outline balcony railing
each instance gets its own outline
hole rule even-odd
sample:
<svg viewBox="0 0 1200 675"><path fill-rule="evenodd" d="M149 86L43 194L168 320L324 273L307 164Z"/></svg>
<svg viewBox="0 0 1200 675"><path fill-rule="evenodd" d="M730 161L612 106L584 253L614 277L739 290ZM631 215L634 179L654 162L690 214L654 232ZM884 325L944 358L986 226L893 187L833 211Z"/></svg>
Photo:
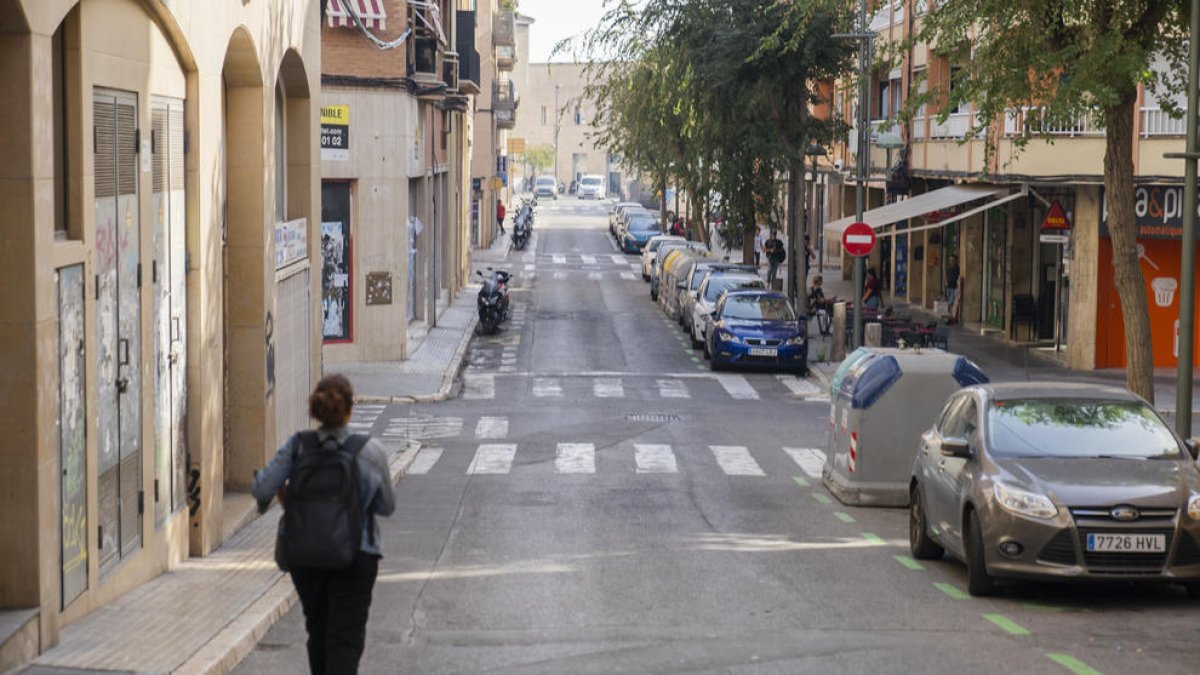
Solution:
<svg viewBox="0 0 1200 675"><path fill-rule="evenodd" d="M1144 107L1140 110L1142 115L1141 136L1146 137L1171 136L1186 136L1186 124L1184 118L1174 119L1164 110L1154 107Z"/></svg>
<svg viewBox="0 0 1200 675"><path fill-rule="evenodd" d="M900 125L887 119L881 119L870 121L871 139L872 143L876 143L882 135L889 133L900 136Z"/></svg>
<svg viewBox="0 0 1200 675"><path fill-rule="evenodd" d="M945 122L941 122L935 117L930 120L929 139L961 139L965 137L971 125L972 114L968 112L956 112L949 115Z"/></svg>
<svg viewBox="0 0 1200 675"><path fill-rule="evenodd" d="M513 71L516 61L516 50L514 46L504 45L499 45L495 49L497 68L502 71Z"/></svg>
<svg viewBox="0 0 1200 675"><path fill-rule="evenodd" d="M1041 109L1031 108L1010 110L1005 114L1004 131L1006 136L1019 136L1027 125L1034 135L1045 135L1069 137L1103 137L1105 133L1103 125L1091 115L1082 114L1067 122L1055 123L1047 123L1039 119Z"/></svg>
<svg viewBox="0 0 1200 675"><path fill-rule="evenodd" d="M923 140L926 135L926 118L923 116L912 118L912 136L914 140Z"/></svg>
<svg viewBox="0 0 1200 675"><path fill-rule="evenodd" d="M503 129L512 129L515 125L516 110L519 104L514 84L510 81L493 83L493 91L492 108L497 127Z"/></svg>
<svg viewBox="0 0 1200 675"><path fill-rule="evenodd" d="M886 29L893 23L889 12L888 7L884 6L879 9L870 19L869 27L872 32L877 32Z"/></svg>
<svg viewBox="0 0 1200 675"><path fill-rule="evenodd" d="M493 17L493 35L492 33L493 46L504 46L515 47L516 43L515 38L516 34L515 19L515 12L511 10L498 11Z"/></svg>

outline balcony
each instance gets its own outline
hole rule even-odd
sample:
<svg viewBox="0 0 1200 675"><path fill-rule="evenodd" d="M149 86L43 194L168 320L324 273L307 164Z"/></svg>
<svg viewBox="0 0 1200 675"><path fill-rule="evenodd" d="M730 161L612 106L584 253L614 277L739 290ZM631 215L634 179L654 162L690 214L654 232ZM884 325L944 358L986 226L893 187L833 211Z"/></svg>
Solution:
<svg viewBox="0 0 1200 675"><path fill-rule="evenodd" d="M1025 127L1029 127L1033 135L1046 135L1060 137L1103 137L1105 133L1102 123L1091 115L1083 114L1065 122L1055 123L1050 123L1041 118L1040 109L1032 108L1008 110L1005 116L1004 134L1010 137L1020 135Z"/></svg>
<svg viewBox="0 0 1200 675"><path fill-rule="evenodd" d="M492 43L494 47L516 47L516 34L515 11L511 10L500 11L493 15L493 22Z"/></svg>
<svg viewBox="0 0 1200 675"><path fill-rule="evenodd" d="M1174 119L1167 112L1155 106L1156 107L1142 107L1141 112L1142 118L1141 137L1186 136L1186 124L1184 118Z"/></svg>
<svg viewBox="0 0 1200 675"><path fill-rule="evenodd" d="M516 112L519 104L519 100L516 94L515 87L511 81L494 83L493 90L492 109L497 129L514 129L516 121Z"/></svg>
<svg viewBox="0 0 1200 675"><path fill-rule="evenodd" d="M456 36L456 49L459 61L458 72L458 89L460 93L473 95L481 93L480 56L475 44L476 11L457 11L456 16L457 25Z"/></svg>
<svg viewBox="0 0 1200 675"><path fill-rule="evenodd" d="M972 115L970 112L956 112L949 115L944 123L935 118L930 121L929 130L929 140L948 139L964 139L970 127Z"/></svg>

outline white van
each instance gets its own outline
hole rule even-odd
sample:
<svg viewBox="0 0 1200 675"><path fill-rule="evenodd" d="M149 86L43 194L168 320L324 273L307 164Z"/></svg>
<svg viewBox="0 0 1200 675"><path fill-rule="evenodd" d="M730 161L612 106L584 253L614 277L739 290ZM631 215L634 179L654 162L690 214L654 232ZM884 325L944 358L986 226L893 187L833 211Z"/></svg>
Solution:
<svg viewBox="0 0 1200 675"><path fill-rule="evenodd" d="M604 199L606 195L605 185L602 177L595 175L584 175L580 181L577 193L580 199Z"/></svg>

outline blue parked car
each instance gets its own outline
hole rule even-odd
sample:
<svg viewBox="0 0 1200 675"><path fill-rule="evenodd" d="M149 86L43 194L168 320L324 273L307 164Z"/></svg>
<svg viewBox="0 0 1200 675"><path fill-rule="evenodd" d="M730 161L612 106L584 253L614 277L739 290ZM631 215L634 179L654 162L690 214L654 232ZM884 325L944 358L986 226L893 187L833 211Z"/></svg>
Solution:
<svg viewBox="0 0 1200 675"><path fill-rule="evenodd" d="M777 292L748 290L726 292L718 302L707 331L705 351L714 371L733 366L756 367L784 370L799 375L807 374L807 353L806 322L796 314L786 296Z"/></svg>
<svg viewBox="0 0 1200 675"><path fill-rule="evenodd" d="M640 253L651 237L663 234L659 221L653 216L648 213L643 215L639 213L631 216L626 227L623 231L620 243L622 250L626 253Z"/></svg>

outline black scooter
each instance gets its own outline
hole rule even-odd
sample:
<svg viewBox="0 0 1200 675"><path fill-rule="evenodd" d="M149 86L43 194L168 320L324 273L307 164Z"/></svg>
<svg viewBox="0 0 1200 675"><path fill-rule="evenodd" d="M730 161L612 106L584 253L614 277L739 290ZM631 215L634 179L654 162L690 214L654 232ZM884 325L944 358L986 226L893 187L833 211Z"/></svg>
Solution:
<svg viewBox="0 0 1200 675"><path fill-rule="evenodd" d="M488 268L490 274L485 276L481 270L476 272L483 280L483 284L477 296L477 308L479 316L479 327L481 332L485 334L492 334L498 331L500 324L508 318L509 308L509 291L507 285L510 279L510 274L503 270L494 270Z"/></svg>

